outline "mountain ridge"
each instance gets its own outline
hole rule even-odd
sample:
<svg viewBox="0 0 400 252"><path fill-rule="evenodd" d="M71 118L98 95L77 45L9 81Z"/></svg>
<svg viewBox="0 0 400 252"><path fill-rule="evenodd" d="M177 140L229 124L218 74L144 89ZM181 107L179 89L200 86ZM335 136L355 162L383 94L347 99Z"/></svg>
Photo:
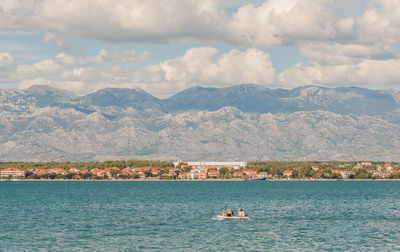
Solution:
<svg viewBox="0 0 400 252"><path fill-rule="evenodd" d="M221 89L196 87L184 91L165 99L159 99L140 89L104 89L91 94L77 97L61 90L49 90L45 87L35 87L27 91L14 89L0 90L0 161L82 161L115 159L206 160L330 160L400 160L400 108L397 100L399 92L391 90L374 90L354 88L344 88L332 89L315 86L308 86L290 90L265 88L255 85L240 85Z"/></svg>
<svg viewBox="0 0 400 252"><path fill-rule="evenodd" d="M393 90L374 90L356 87L346 87L330 88L312 85L298 87L291 90L285 89L272 89L252 84L246 84L224 88L206 88L198 86L192 87L164 99L157 98L143 90L138 88L131 89L127 88L107 88L82 96L75 97L58 95L64 91L48 87L51 92L47 91L47 96L34 98L41 98L40 105L68 106L83 110L94 111L99 107L117 107L122 109L133 108L140 110L151 109L161 110L165 113L172 113L190 110L198 110L215 111L227 106L235 107L244 112L249 113L290 113L298 111L312 111L318 109L343 114L383 114L400 108L400 92ZM34 87L25 90L38 89ZM44 86L40 86L42 91Z"/></svg>

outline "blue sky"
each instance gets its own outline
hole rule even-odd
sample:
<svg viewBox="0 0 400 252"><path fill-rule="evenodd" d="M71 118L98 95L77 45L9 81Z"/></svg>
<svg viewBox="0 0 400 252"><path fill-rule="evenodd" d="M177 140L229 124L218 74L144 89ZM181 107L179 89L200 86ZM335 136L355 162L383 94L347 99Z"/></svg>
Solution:
<svg viewBox="0 0 400 252"><path fill-rule="evenodd" d="M167 96L195 85L222 87L247 83L252 83L273 88L290 88L312 84L330 87L345 86L357 86L379 89L399 87L400 72L400 61L398 53L400 38L400 0L319 0L269 0L265 1L231 0L206 0L199 2L187 0L145 1L134 0L96 1L61 0L57 1L43 0L34 1L6 0L0 3L0 88L26 88L32 85L44 84L69 90L79 94L85 94L106 87L139 87L159 97Z"/></svg>

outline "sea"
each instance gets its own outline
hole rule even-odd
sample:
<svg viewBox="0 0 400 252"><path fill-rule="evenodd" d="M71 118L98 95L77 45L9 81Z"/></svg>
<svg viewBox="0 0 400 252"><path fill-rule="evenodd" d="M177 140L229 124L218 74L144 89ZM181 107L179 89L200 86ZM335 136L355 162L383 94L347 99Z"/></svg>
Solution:
<svg viewBox="0 0 400 252"><path fill-rule="evenodd" d="M215 181L76 181L1 181L0 186L0 251L372 251L389 251L400 250L400 181ZM238 208L243 208L251 219L247 220L214 220L213 218L229 207L236 212Z"/></svg>

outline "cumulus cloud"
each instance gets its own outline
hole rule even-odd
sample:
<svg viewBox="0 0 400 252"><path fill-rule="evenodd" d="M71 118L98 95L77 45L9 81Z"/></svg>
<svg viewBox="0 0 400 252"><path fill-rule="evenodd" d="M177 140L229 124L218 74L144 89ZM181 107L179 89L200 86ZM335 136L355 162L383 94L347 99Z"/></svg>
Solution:
<svg viewBox="0 0 400 252"><path fill-rule="evenodd" d="M332 0L277 0L259 1L237 0L229 3L224 0L205 0L199 1L177 0L167 0L163 1L153 0L106 0L102 1L90 0L85 1L71 0L8 0L0 2L0 29L17 29L46 32L43 40L52 43L60 47L64 46L63 41L59 37L70 36L116 42L136 42L167 43L171 41L215 41L227 43L235 46L264 48L307 41L329 41L337 42L344 41L361 44L382 43L399 43L400 37L400 0L371 0L364 14L360 17L343 17L335 16L332 12ZM234 6L238 9L231 14L227 14L224 8Z"/></svg>
<svg viewBox="0 0 400 252"><path fill-rule="evenodd" d="M44 39L61 44L54 34L66 36L77 36L85 38L116 42L140 42L163 43L180 40L205 41L219 41L239 46L263 48L284 44L288 44L303 40L324 40L333 38L344 32L351 32L352 19L337 18L332 15L330 7L332 0L269 0L259 5L249 4L239 7L235 13L228 15L222 7L230 6L225 1L213 0L192 1L182 0L167 0L163 1L153 0L142 1L138 0L106 0L102 1L90 0L85 1L71 0L12 0L0 2L0 28L44 31L50 34ZM249 1L238 1L243 4Z"/></svg>
<svg viewBox="0 0 400 252"><path fill-rule="evenodd" d="M165 80L172 82L175 81L189 83L213 84L217 83L226 84L234 84L251 83L264 85L273 83L275 80L275 70L269 58L269 55L257 49L251 48L244 52L233 50L227 53L217 57L217 49L209 47L204 47L200 48L193 48L189 50L182 56L175 59L164 62L159 65L160 70L164 76Z"/></svg>
<svg viewBox="0 0 400 252"><path fill-rule="evenodd" d="M335 18L331 13L329 6L332 1L328 0L314 1L310 0L270 0L257 7L253 5L249 5L239 8L237 12L233 14L233 19L228 25L228 36L233 44L249 46L264 47L268 47L285 44L291 44L301 40L324 40L336 37L337 33L335 26Z"/></svg>
<svg viewBox="0 0 400 252"><path fill-rule="evenodd" d="M143 42L164 43L170 40L188 37L205 38L214 34L218 29L219 24L224 22L226 18L222 11L217 8L217 2L213 0L194 1L180 0L167 0L163 1L153 0L144 1L136 0L106 0L102 1L90 0L85 1L71 0L14 0L0 3L0 28L44 31L58 34L117 42Z"/></svg>
<svg viewBox="0 0 400 252"><path fill-rule="evenodd" d="M330 65L347 64L355 62L366 59L385 59L396 58L398 55L397 51L392 47L386 44L381 43L368 45L362 44L342 44L338 43L330 44L318 42L319 43L312 43L301 46L299 50L301 55L308 59L309 61L324 64Z"/></svg>
<svg viewBox="0 0 400 252"><path fill-rule="evenodd" d="M125 64L132 63L138 61L142 61L148 58L151 54L147 51L138 54L135 50L125 50L121 52L117 51L109 52L103 49L99 51L96 57L98 61L99 60L103 62L110 62L118 64Z"/></svg>
<svg viewBox="0 0 400 252"><path fill-rule="evenodd" d="M13 57L8 53L0 53L0 81L3 82L7 81L8 80L7 75L15 69L17 65L17 63Z"/></svg>
<svg viewBox="0 0 400 252"><path fill-rule="evenodd" d="M376 43L380 42L385 43L400 43L400 0L371 0L366 11L361 17L357 19L357 29L356 27L357 41L360 43L371 43L375 42Z"/></svg>
<svg viewBox="0 0 400 252"><path fill-rule="evenodd" d="M357 18L342 19L349 24L341 25L348 28L351 33L348 37L340 39L336 38L335 42L317 42L307 43L299 48L300 54L307 60L298 63L282 72L278 77L281 84L287 86L298 86L306 84L318 84L335 86L342 85L364 85L368 84L389 86L388 85L398 86L400 83L400 75L397 69L400 65L400 57L396 47L400 41L400 0L372 0L368 5L363 15ZM338 22L335 26L340 26Z"/></svg>
<svg viewBox="0 0 400 252"><path fill-rule="evenodd" d="M365 85L369 84L380 85L391 85L395 86L400 84L400 73L398 70L400 66L400 58L382 59L354 58L342 55L341 55L334 59L339 64L331 64L332 60L324 61L327 59L325 58L319 61L313 61L306 63L299 63L287 69L279 75L279 81L283 86L291 87L304 85L315 84L330 86L357 85Z"/></svg>
<svg viewBox="0 0 400 252"><path fill-rule="evenodd" d="M70 51L73 49L68 45L67 45L63 39L59 36L53 33L48 33L47 31L41 41L45 43L52 44L60 51Z"/></svg>
<svg viewBox="0 0 400 252"><path fill-rule="evenodd" d="M46 84L81 93L85 93L106 87L140 87L157 95L167 95L194 85L215 86L225 86L234 84L251 83L263 85L270 85L276 81L276 75L275 70L267 54L260 50L252 48L245 51L234 50L220 55L217 49L210 47L191 48L184 54L176 58L156 64L148 65L138 70L134 68L134 63L142 60L148 56L148 52L138 53L134 51L112 52L101 50L94 56L86 57L75 57L71 55L61 53L54 57L31 64L18 64L8 53L0 55L0 77L3 82L15 82L22 88L37 84Z"/></svg>
<svg viewBox="0 0 400 252"><path fill-rule="evenodd" d="M134 51L110 52L102 49L95 56L79 57L61 53L54 57L31 64L20 64L8 53L0 53L0 82L7 83L16 83L21 89L37 84L45 84L83 94L107 87L139 87L153 94L164 97L195 85L219 87L248 83L274 87L279 86L290 88L308 84L316 84L329 86L374 84L397 85L400 78L400 58L389 49L381 45L374 45L368 46L341 44L310 44L303 46L300 50L304 57L308 57L308 62L298 63L278 75L275 70L268 54L258 49L252 48L242 51L234 49L225 53L219 53L217 49L210 47L202 47L189 49L184 54L173 59L164 61L158 64L151 64L138 69L134 64L147 56L148 52L140 53Z"/></svg>
<svg viewBox="0 0 400 252"><path fill-rule="evenodd" d="M8 53L0 53L0 82L7 83L15 83L22 88L38 84L44 84L66 89L80 93L84 93L96 89L96 85L100 85L118 83L119 79L131 72L134 64L140 62L150 55L148 52L137 53L136 51L130 50L109 52L105 50L101 50L94 56L77 57L67 54L61 53L51 58L30 64L23 64L19 63Z"/></svg>
<svg viewBox="0 0 400 252"><path fill-rule="evenodd" d="M343 17L335 16L332 12L332 0L278 0L258 1L238 0L231 2L223 0L205 0L199 1L177 0L167 0L163 1L153 0L106 0L102 1L90 0L85 1L71 0L10 0L0 2L0 29L17 29L46 32L43 41L54 43L58 47L66 46L60 37L69 36L115 42L136 42L167 43L173 41L217 41L237 46L248 47L264 48L307 41L329 41L337 42L344 41L361 44L382 43L399 43L400 37L400 0L371 0L364 14L360 17ZM238 9L231 14L227 14L224 8L234 6Z"/></svg>
<svg viewBox="0 0 400 252"><path fill-rule="evenodd" d="M305 45L300 48L300 53L308 60L305 62L300 62L282 72L279 76L279 83L284 86L291 87L313 84L332 86L355 85L365 85L369 84L380 85L393 85L400 84L398 80L400 76L395 69L399 66L400 60L399 55L393 48L380 44L370 45L348 44L327 44L320 43Z"/></svg>
<svg viewBox="0 0 400 252"><path fill-rule="evenodd" d="M5 69L10 67L11 66L15 65L15 59L8 53L0 53L0 69Z"/></svg>
<svg viewBox="0 0 400 252"><path fill-rule="evenodd" d="M237 0L233 1L219 0L190 1L186 0L145 1L133 0L89 0L85 1L71 0L9 0L0 2L0 29L13 29L45 32L42 42L51 43L67 52L63 38L77 37L114 42L136 42L167 43L172 41L223 42L231 45L248 48L220 54L217 49L210 47L189 48L183 55L155 64L145 66L140 69L130 66L135 62L144 60L149 56L149 52L139 53L133 50L119 51L100 50L94 57L79 57L63 54L31 64L20 64L8 53L0 53L0 82L14 82L22 86L37 84L50 84L80 92L87 92L107 86L140 87L156 94L170 94L193 85L222 86L249 83L272 86L292 87L307 84L337 85L388 84L398 84L399 55L396 48L400 41L400 0L371 0L361 16L335 16L332 12L332 0L273 0L263 1ZM261 48L294 44L299 46L299 53L304 60L277 74L267 54ZM226 7L238 8L229 14L225 11Z"/></svg>
<svg viewBox="0 0 400 252"><path fill-rule="evenodd" d="M131 79L136 79L138 86L152 93L163 96L172 94L195 85L218 87L247 83L250 83L269 86L274 83L277 79L275 71L268 54L255 48L251 48L243 52L234 49L229 52L219 55L217 49L210 47L201 47L187 50L185 54L174 59L165 61L157 65L149 65L145 67Z"/></svg>

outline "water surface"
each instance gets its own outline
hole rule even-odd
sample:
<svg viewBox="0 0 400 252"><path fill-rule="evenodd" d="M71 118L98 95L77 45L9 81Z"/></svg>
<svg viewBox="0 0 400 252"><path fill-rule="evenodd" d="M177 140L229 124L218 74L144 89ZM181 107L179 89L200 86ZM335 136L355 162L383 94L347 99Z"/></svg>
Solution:
<svg viewBox="0 0 400 252"><path fill-rule="evenodd" d="M29 250L66 250L70 251L95 250L100 251L155 250L195 251L282 250L400 250L400 181L374 181L274 182L268 181L208 182L51 182L0 182L0 250L12 251ZM247 221L227 220L221 221L211 220L224 209L231 208L236 211L239 207L245 208L252 220Z"/></svg>

